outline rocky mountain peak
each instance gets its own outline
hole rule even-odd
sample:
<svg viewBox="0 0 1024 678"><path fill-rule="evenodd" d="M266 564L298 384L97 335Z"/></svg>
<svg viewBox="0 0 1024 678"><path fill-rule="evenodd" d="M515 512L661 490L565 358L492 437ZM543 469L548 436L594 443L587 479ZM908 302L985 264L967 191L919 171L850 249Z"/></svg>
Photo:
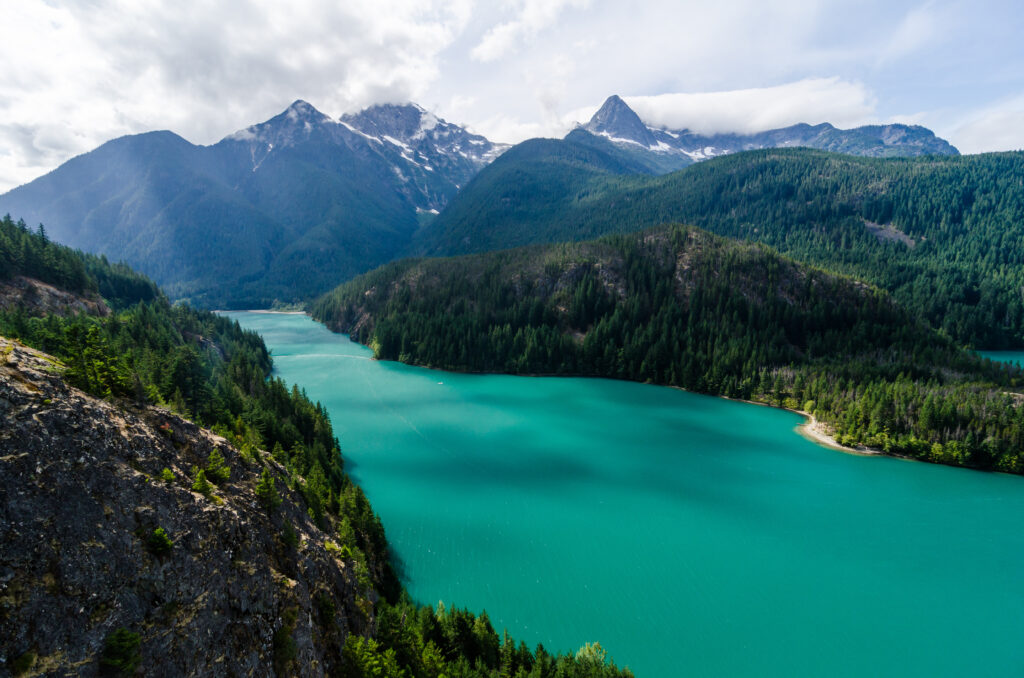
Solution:
<svg viewBox="0 0 1024 678"><path fill-rule="evenodd" d="M279 119L283 117L290 122L306 121L315 122L321 122L329 120L329 117L304 100L298 99L291 104L284 112L272 120Z"/></svg>
<svg viewBox="0 0 1024 678"><path fill-rule="evenodd" d="M377 104L369 107L355 114L346 114L341 117L342 122L369 136L378 137L388 136L405 141L410 139L423 132L434 128L441 121L435 116L416 104Z"/></svg>
<svg viewBox="0 0 1024 678"><path fill-rule="evenodd" d="M227 139L238 141L256 141L281 146L293 144L298 141L309 137L313 130L321 127L326 124L334 124L332 119L304 100L299 99L295 101L279 114L262 123L256 124L230 135Z"/></svg>
<svg viewBox="0 0 1024 678"><path fill-rule="evenodd" d="M657 146L657 141L650 130L633 110L617 95L611 95L604 103L587 124L582 127L592 133L607 137L617 141L633 142L646 147Z"/></svg>

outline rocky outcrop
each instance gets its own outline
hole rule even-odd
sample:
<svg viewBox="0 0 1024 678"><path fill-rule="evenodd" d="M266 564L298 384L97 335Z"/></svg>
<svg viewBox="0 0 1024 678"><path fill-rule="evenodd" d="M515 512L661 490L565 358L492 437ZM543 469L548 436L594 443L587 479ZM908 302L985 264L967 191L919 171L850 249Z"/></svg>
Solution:
<svg viewBox="0 0 1024 678"><path fill-rule="evenodd" d="M48 314L73 315L80 313L104 317L110 314L110 308L99 296L94 294L87 296L77 295L38 280L22 276L18 276L12 279L0 281L0 310L25 309L30 315L43 316Z"/></svg>
<svg viewBox="0 0 1024 678"><path fill-rule="evenodd" d="M100 675L100 658L119 628L137 635L138 673L150 676L203 676L324 675L337 668L346 635L369 629L375 595L358 585L352 566L308 514L300 495L287 487L286 471L264 452L245 456L221 438L163 409L138 405L121 406L93 398L65 384L57 360L0 337L0 675ZM205 467L216 449L231 468L230 477L206 495L192 490L195 467ZM255 489L265 467L274 478L282 505L269 511L258 501ZM165 531L171 546L153 536L158 527Z"/></svg>

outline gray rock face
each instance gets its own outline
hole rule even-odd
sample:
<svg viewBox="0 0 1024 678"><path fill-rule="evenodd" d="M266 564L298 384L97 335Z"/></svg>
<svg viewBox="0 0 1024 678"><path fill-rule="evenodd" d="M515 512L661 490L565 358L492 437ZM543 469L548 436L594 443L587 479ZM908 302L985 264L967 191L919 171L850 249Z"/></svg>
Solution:
<svg viewBox="0 0 1024 678"><path fill-rule="evenodd" d="M64 383L52 358L0 337L0 657L0 674L9 674L16 665L29 667L25 675L100 675L98 659L110 634L121 626L141 635L139 673L150 676L273 676L283 639L292 639L295 659L283 672L320 677L337 667L346 635L370 628L375 594L358 586L351 562L339 558L326 535L312 523L298 495L287 488L283 470L265 453L261 462L248 461L221 438L160 408L143 407L127 410L88 396ZM192 491L192 466L205 466L211 451L219 449L232 469L230 480L215 488L213 499ZM254 489L264 465L271 470L284 503L271 515L257 504ZM163 555L146 544L157 527L164 528L174 545ZM292 548L281 536L286 522L297 532L298 546ZM170 483L159 477L165 467L176 476Z"/></svg>
<svg viewBox="0 0 1024 678"><path fill-rule="evenodd" d="M617 95L611 95L584 128L592 133L607 137L613 140L632 142L645 147L656 147L658 142L651 130L646 126L635 112Z"/></svg>

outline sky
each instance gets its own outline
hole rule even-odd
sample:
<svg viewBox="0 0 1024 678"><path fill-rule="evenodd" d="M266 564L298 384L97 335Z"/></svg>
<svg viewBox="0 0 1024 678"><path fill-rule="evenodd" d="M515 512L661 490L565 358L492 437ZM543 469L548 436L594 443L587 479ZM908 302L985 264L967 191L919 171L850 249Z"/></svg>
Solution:
<svg viewBox="0 0 1024 678"><path fill-rule="evenodd" d="M514 142L536 136L560 136L587 119L611 93L621 95L649 124L702 131L752 132L802 122L830 122L842 128L883 121L926 125L966 153L1024 149L1024 6L1017 0L902 2L898 0L660 0L632 4L616 0L288 0L0 0L0 192L25 183L107 140L129 134L169 128L195 144L207 144L283 111L295 99L304 99L333 118L375 103L414 102L495 141Z"/></svg>

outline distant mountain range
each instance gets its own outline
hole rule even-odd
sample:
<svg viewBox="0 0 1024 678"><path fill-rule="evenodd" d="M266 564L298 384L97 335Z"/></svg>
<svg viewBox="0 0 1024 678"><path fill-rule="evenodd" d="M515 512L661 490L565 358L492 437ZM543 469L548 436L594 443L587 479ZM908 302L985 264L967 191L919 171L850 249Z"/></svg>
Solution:
<svg viewBox="0 0 1024 678"><path fill-rule="evenodd" d="M303 101L296 101L278 116L239 131L210 146L195 146L172 132L162 131L118 138L73 159L48 174L0 196L0 211L34 224L43 223L55 240L132 265L156 280L171 297L210 307L259 307L311 298L341 282L408 252L431 250L419 242L437 242L428 224L470 180L508 148L445 121L414 104L379 105L334 120ZM565 140L531 140L516 146L517 155L548 163L552 152L582 174L640 175L663 174L716 155L769 146L805 145L859 155L956 154L956 149L923 128L898 125L838 130L829 125L800 125L750 136L730 135L703 136L647 126L618 96L612 96L587 124L569 133ZM574 177L564 175L545 185L521 185L521 189L560 200L573 193ZM511 241L498 243L502 248L522 243Z"/></svg>
<svg viewBox="0 0 1024 678"><path fill-rule="evenodd" d="M335 121L304 101L296 101L277 117L234 133L212 146L197 146L170 132L155 132L118 138L68 162L43 177L0 196L0 210L33 224L44 223L54 240L128 262L155 278L172 297L189 299L206 306L265 307L275 300L291 301L322 292L340 281L392 259L408 243L424 215L433 216L482 167L507 148L445 121L414 105L379 105Z"/></svg>
<svg viewBox="0 0 1024 678"><path fill-rule="evenodd" d="M729 133L702 135L686 129L674 130L647 125L617 94L607 99L590 121L580 127L593 134L604 137L621 148L645 156L652 167L665 171L680 169L694 162L736 152L769 148L802 147L868 157L904 157L924 155L959 155L957 149L924 127L898 124L864 126L846 130L839 129L826 122L816 125L802 124L750 134Z"/></svg>

